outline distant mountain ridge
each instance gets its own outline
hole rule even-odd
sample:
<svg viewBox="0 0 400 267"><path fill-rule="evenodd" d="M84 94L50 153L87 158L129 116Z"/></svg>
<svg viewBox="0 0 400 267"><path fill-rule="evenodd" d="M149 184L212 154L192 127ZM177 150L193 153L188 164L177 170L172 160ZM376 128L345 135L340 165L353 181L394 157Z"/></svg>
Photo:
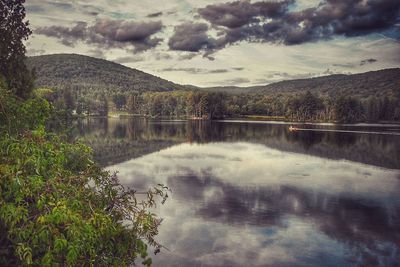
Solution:
<svg viewBox="0 0 400 267"><path fill-rule="evenodd" d="M29 69L35 68L36 76L35 86L40 87L61 88L67 86L74 88L74 86L84 90L102 90L121 93L129 93L151 91L164 91L183 90L185 87L146 73L139 70L130 68L114 62L82 55L74 54L55 54L51 55L46 55L30 57L26 60Z"/></svg>
<svg viewBox="0 0 400 267"><path fill-rule="evenodd" d="M188 85L180 85L135 69L130 68L110 61L77 54L56 54L31 57L27 59L28 68L35 68L37 77L35 87L42 87L59 88L67 86L81 88L78 90L103 91L111 95L117 93L138 93L152 91L197 90L213 92L242 93L277 94L291 94L309 91L315 94L326 95L335 95L343 93L349 95L361 97L391 95L400 90L400 68L386 69L351 75L340 74L304 79L282 81L263 86L243 87L227 86L204 88Z"/></svg>
<svg viewBox="0 0 400 267"><path fill-rule="evenodd" d="M338 74L327 76L278 82L264 86L259 86L254 88L257 92L266 93L292 93L296 91L309 91L313 93L318 93L332 96L339 93L346 93L346 94L360 97L372 95L376 95L376 96L394 93L395 90L400 90L400 68L395 68L393 69L387 69L356 74L351 74L347 75L343 74Z"/></svg>
<svg viewBox="0 0 400 267"><path fill-rule="evenodd" d="M328 95L332 96L343 93L349 95L360 97L390 95L400 90L400 68L394 68L355 74L337 74L326 76L312 78L291 80L282 81L262 86L245 87L227 86L204 88L200 88L201 90L208 91L238 93L287 94L299 93L309 91L315 94Z"/></svg>

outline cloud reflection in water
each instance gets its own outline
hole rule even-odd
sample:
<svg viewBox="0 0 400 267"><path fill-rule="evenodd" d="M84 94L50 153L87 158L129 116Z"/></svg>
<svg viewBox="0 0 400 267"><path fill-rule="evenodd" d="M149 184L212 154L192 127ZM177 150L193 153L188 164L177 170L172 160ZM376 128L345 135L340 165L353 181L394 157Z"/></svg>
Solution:
<svg viewBox="0 0 400 267"><path fill-rule="evenodd" d="M145 189L157 183L164 183L173 189L172 197L156 212L164 219L158 238L171 252L164 251L154 258L156 266L314 266L318 265L331 266L387 266L400 264L400 172L342 160L332 160L306 155L279 151L262 145L241 142L235 143L181 144L151 154L109 167L110 170L117 170L123 183L138 189Z"/></svg>

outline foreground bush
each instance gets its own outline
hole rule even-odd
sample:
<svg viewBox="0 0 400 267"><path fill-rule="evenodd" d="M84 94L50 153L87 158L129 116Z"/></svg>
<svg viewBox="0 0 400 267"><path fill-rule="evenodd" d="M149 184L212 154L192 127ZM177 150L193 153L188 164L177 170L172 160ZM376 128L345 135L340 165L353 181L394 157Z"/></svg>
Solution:
<svg viewBox="0 0 400 267"><path fill-rule="evenodd" d="M50 115L50 107L46 100L32 99L23 102L3 91L0 97L0 194L0 266L26 265L47 266L127 266L133 264L138 257L142 258L145 265L151 265L151 260L147 254L147 245L153 246L159 251L159 246L154 239L160 221L148 209L155 205L155 196L164 196L162 185L138 197L135 191L126 189L118 183L116 176L101 170L90 158L90 149L82 145L65 143L57 137L44 132L44 123Z"/></svg>

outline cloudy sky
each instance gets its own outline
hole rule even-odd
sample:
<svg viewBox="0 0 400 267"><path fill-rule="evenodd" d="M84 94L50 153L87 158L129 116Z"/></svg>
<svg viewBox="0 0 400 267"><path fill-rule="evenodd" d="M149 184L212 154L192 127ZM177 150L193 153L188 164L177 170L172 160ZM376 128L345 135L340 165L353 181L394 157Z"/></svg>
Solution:
<svg viewBox="0 0 400 267"><path fill-rule="evenodd" d="M114 61L178 83L202 86L232 85L245 86L264 84L282 80L311 77L339 73L355 73L400 66L400 0L271 0L267 1L185 0L83 0L26 0L27 16L34 33L27 43L28 56L57 53L78 53Z"/></svg>

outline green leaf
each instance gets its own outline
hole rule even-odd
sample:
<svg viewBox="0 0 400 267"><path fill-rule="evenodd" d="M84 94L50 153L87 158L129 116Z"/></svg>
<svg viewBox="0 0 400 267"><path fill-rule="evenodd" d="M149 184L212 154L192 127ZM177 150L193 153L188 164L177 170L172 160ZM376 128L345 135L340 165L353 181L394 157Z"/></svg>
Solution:
<svg viewBox="0 0 400 267"><path fill-rule="evenodd" d="M150 258L148 258L142 262L143 265L149 267L152 265L152 259Z"/></svg>

